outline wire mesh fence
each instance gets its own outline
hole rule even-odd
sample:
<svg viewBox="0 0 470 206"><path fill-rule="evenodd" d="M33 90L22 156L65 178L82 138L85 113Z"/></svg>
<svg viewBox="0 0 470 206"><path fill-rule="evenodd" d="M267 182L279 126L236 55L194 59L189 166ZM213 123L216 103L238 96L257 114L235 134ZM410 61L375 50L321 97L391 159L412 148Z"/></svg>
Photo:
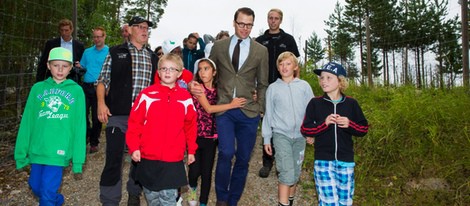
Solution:
<svg viewBox="0 0 470 206"><path fill-rule="evenodd" d="M38 0L34 1L22 0L3 0L0 4L0 168L13 158L14 146L20 120L28 94L32 86L35 82L36 69L39 57L46 41L51 38L58 35L58 29L57 22L62 18L70 18L71 14L71 1L60 0L58 1L52 1Z"/></svg>

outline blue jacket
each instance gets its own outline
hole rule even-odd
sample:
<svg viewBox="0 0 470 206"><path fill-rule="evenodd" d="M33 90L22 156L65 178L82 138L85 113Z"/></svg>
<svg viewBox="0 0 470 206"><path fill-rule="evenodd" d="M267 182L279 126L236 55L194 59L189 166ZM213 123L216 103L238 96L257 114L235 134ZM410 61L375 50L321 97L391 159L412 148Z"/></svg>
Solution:
<svg viewBox="0 0 470 206"><path fill-rule="evenodd" d="M197 49L190 50L186 47L183 48L183 57L184 67L193 73L194 73L194 67L195 61L201 58L205 58L205 54L204 50L206 45L203 40L202 38L198 38L198 42L200 47L199 50Z"/></svg>

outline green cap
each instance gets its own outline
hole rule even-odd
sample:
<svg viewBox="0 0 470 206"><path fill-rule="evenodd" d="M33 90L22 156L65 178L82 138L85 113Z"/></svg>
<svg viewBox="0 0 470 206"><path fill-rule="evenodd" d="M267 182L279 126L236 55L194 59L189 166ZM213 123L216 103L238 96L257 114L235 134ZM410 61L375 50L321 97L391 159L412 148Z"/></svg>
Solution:
<svg viewBox="0 0 470 206"><path fill-rule="evenodd" d="M61 47L57 47L50 50L48 61L57 60L67 61L68 62L73 63L72 52L67 49Z"/></svg>

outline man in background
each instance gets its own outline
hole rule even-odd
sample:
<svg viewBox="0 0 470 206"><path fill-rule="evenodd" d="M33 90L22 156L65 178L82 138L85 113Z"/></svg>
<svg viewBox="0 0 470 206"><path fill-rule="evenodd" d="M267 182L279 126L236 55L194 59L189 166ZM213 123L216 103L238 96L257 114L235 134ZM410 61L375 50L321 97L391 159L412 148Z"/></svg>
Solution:
<svg viewBox="0 0 470 206"><path fill-rule="evenodd" d="M85 49L84 44L77 40L73 39L72 35L73 31L73 24L71 20L67 19L63 19L59 21L58 26L60 37L48 40L45 45L44 49L41 55L38 65L36 77L36 82L42 81L46 79L52 75L47 68L47 62L50 50L56 47L62 47L67 49L72 52L73 58L73 66L77 65L82 57L83 53ZM77 69L72 69L67 77L79 83L80 77L76 70Z"/></svg>
<svg viewBox="0 0 470 206"><path fill-rule="evenodd" d="M106 37L106 33L104 27L97 27L93 29L93 41L94 45L91 47L86 49L79 64L76 66L86 70L83 81L82 86L85 94L86 102L87 130L87 136L89 139L90 146L89 153L94 153L98 151L99 138L100 136L102 125L100 121L99 123L97 112L97 104L96 89L94 84L98 78L100 74L102 66L110 48L105 44ZM91 118L88 118L88 114L90 114ZM89 120L91 119L91 123Z"/></svg>
<svg viewBox="0 0 470 206"><path fill-rule="evenodd" d="M129 31L128 33L129 25L127 24L123 24L121 27L121 35L123 39L123 42L125 42L129 41Z"/></svg>
<svg viewBox="0 0 470 206"><path fill-rule="evenodd" d="M280 54L286 51L292 52L296 57L300 56L295 40L290 34L284 32L280 27L283 17L283 12L279 9L273 9L269 10L267 17L267 21L270 28L264 32L264 34L256 38L256 41L263 45L268 49L269 55L269 73L268 80L269 84L274 82L281 77L279 72L277 69L276 62L279 55ZM272 155L268 155L263 148L263 167L260 169L259 174L260 177L264 178L268 177L273 166L275 151L271 141L272 149Z"/></svg>

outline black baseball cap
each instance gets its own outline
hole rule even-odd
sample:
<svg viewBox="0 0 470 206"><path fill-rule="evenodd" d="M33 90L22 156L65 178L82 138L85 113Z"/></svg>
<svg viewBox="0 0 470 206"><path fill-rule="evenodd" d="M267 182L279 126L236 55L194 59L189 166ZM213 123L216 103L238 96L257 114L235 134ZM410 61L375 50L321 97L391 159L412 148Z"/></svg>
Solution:
<svg viewBox="0 0 470 206"><path fill-rule="evenodd" d="M151 27L153 26L153 23L150 21L140 16L135 16L133 17L132 17L130 21L128 23L129 27L130 26L138 24L145 22L147 22L148 26Z"/></svg>

